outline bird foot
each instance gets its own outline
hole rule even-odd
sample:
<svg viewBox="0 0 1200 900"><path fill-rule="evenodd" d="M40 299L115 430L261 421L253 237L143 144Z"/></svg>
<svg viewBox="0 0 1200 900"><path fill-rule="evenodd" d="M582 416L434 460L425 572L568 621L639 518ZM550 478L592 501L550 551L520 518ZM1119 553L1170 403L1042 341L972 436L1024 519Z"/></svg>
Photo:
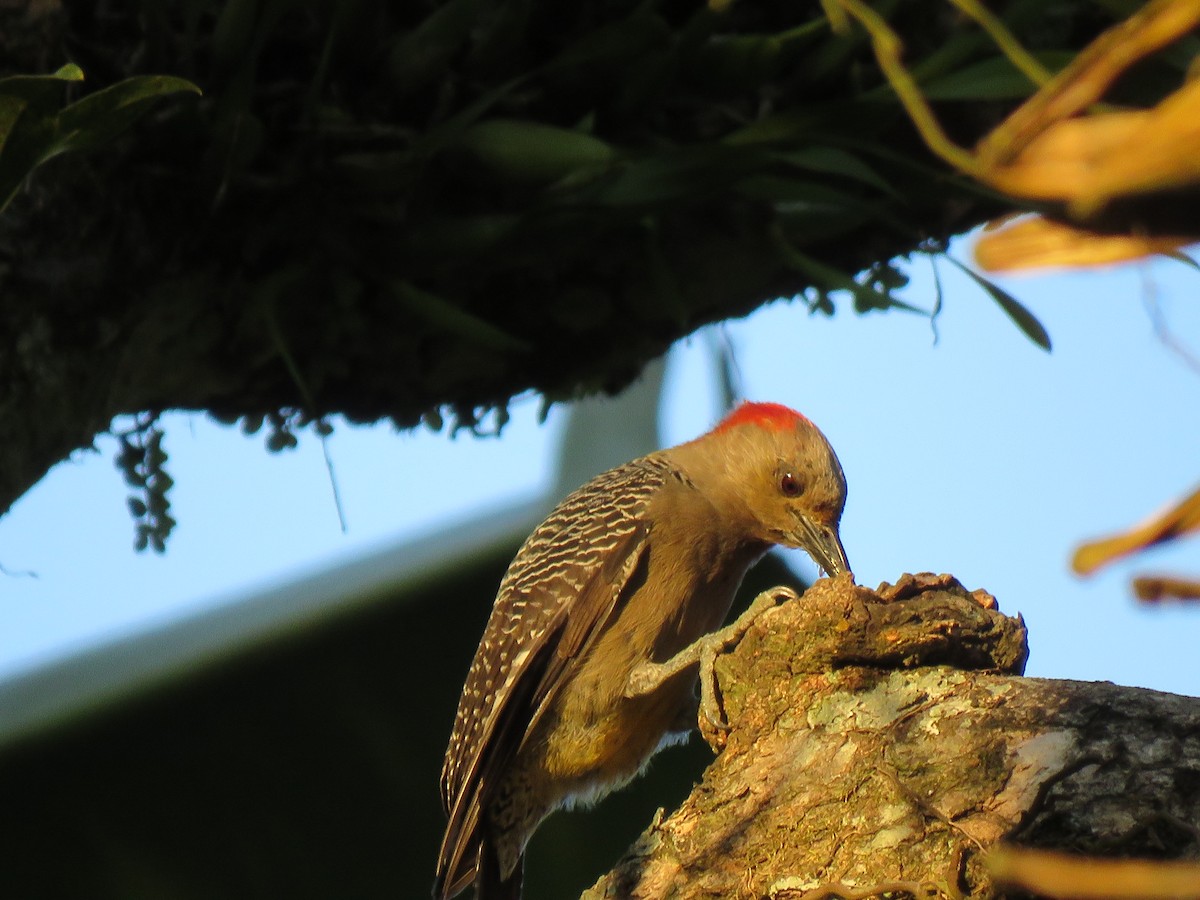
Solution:
<svg viewBox="0 0 1200 900"><path fill-rule="evenodd" d="M669 659L661 663L647 661L638 666L630 675L624 695L630 698L651 693L667 680L693 665L698 665L700 689L699 712L713 731L725 731L730 727L719 700L720 691L715 669L715 661L719 655L737 644L749 629L762 615L785 601L798 599L798 595L792 588L780 586L759 594L745 611L727 626L702 637Z"/></svg>
<svg viewBox="0 0 1200 900"><path fill-rule="evenodd" d="M766 613L776 608L783 602L800 599L795 590L785 586L779 586L760 593L743 613L729 625L699 640L702 646L699 663L700 701L700 711L713 731L727 731L729 724L720 700L720 689L715 667L717 657L737 644L753 624Z"/></svg>

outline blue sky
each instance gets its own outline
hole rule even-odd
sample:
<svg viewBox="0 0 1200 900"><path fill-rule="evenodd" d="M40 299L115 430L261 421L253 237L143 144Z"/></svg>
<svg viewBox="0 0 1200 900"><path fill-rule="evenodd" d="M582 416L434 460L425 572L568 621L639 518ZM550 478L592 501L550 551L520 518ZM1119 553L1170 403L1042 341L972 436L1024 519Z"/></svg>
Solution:
<svg viewBox="0 0 1200 900"><path fill-rule="evenodd" d="M858 581L871 586L909 571L949 572L998 596L1002 610L1024 613L1030 630L1030 675L1107 680L1200 696L1199 609L1139 609L1128 592L1130 573L1145 570L1200 574L1198 544L1185 542L1080 581L1068 571L1074 544L1133 524L1200 483L1200 375L1156 336L1150 309L1161 313L1175 338L1200 354L1199 274L1175 262L1093 273L1002 281L1049 329L1055 349L1047 355L1022 336L988 297L946 265L941 268L947 294L936 346L928 320L899 313L854 316L846 307L831 319L809 315L802 303L777 302L723 328L737 355L746 396L794 405L823 428L841 457L850 488L842 535ZM498 440L339 425L329 442L349 524L347 535L340 532L319 443L307 434L296 451L268 455L262 441L192 414L165 417L174 514L180 523L164 557L134 553L124 485L112 462L112 439L56 468L0 522L0 562L12 575L0 575L0 678L89 644L158 623L393 542L428 532L549 490L565 415L557 408L543 427L536 423L539 400L531 396L515 403L513 420ZM684 441L706 429L719 414L708 341L698 337L677 346L670 356L661 417L664 443ZM927 261L916 260L904 299L927 308L934 297ZM797 551L789 558L809 574L813 566Z"/></svg>

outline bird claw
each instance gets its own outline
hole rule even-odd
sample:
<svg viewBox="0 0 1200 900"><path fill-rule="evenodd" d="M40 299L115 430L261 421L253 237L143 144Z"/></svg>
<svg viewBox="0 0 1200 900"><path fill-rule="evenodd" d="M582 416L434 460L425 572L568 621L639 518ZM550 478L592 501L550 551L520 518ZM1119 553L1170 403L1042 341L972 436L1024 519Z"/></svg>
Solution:
<svg viewBox="0 0 1200 900"><path fill-rule="evenodd" d="M696 641L700 645L699 654L700 711L711 731L723 732L729 730L730 725L719 698L720 688L715 668L717 657L738 643L749 629L762 615L788 600L798 599L798 594L790 587L780 586L765 591L756 596L748 608L731 624Z"/></svg>
<svg viewBox="0 0 1200 900"><path fill-rule="evenodd" d="M729 724L719 699L720 691L715 668L716 657L738 643L749 629L762 615L785 601L798 599L798 595L792 588L780 586L759 594L745 611L733 622L723 628L702 637L663 663L647 661L635 668L628 678L624 694L628 698L643 696L654 691L667 680L692 665L698 665L700 689L699 715L703 717L702 728L707 722L710 731L728 731Z"/></svg>

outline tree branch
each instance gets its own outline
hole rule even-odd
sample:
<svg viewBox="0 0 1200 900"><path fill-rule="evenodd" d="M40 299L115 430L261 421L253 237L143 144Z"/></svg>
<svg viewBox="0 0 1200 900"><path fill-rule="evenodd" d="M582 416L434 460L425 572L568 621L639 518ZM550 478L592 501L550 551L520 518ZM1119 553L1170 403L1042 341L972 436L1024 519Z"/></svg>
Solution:
<svg viewBox="0 0 1200 900"><path fill-rule="evenodd" d="M86 74L85 92L140 74L175 74L203 88L203 96L170 101L102 152L61 156L37 170L0 221L0 514L53 464L122 414L169 409L207 410L225 422L288 413L471 427L528 389L554 400L622 388L674 341L704 324L748 313L768 300L803 294L814 309L832 313L831 292L848 296L858 312L905 306L889 293L902 279L885 261L965 230L1001 209L998 196L945 169L926 149L873 66L864 33L833 34L817 5L776 2L732 5L717 13L702 4L436 2L275 6L255 17L219 0L194 0L186 17L166 1L104 4L63 0L36 24L21 12L0 13L27 65L75 60ZM907 63L945 81L993 49L986 34L938 0L896 8L891 24L905 37ZM1014 8L1005 25L1032 49L1078 49L1109 20L1080 3L1049 25L1035 8ZM1003 117L1005 106L987 97L936 106L947 132L965 143L982 136Z"/></svg>
<svg viewBox="0 0 1200 900"><path fill-rule="evenodd" d="M1198 855L1195 824L1200 818L1200 700L1107 684L1021 678L1027 649L1024 623L998 613L988 594L971 594L949 577L908 576L875 592L840 581L822 580L799 600L771 611L719 665L730 732L705 736L721 752L692 794L675 813L652 824L613 871L600 879L584 898L829 897L857 898L885 893L957 898L996 889L980 862L981 852L1002 840L1096 855L1171 858Z"/></svg>

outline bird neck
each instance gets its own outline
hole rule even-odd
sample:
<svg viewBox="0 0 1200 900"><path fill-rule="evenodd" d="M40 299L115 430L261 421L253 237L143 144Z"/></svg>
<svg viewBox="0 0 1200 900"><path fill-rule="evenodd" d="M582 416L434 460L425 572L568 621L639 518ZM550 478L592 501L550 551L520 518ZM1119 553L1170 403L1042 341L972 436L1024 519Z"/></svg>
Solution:
<svg viewBox="0 0 1200 900"><path fill-rule="evenodd" d="M759 522L752 512L747 496L756 486L745 484L746 459L739 452L740 442L728 439L725 434L709 434L700 439L674 447L664 453L696 496L696 502L703 506L708 526L721 534L730 551L749 560L748 565L760 558L770 545L760 533Z"/></svg>

